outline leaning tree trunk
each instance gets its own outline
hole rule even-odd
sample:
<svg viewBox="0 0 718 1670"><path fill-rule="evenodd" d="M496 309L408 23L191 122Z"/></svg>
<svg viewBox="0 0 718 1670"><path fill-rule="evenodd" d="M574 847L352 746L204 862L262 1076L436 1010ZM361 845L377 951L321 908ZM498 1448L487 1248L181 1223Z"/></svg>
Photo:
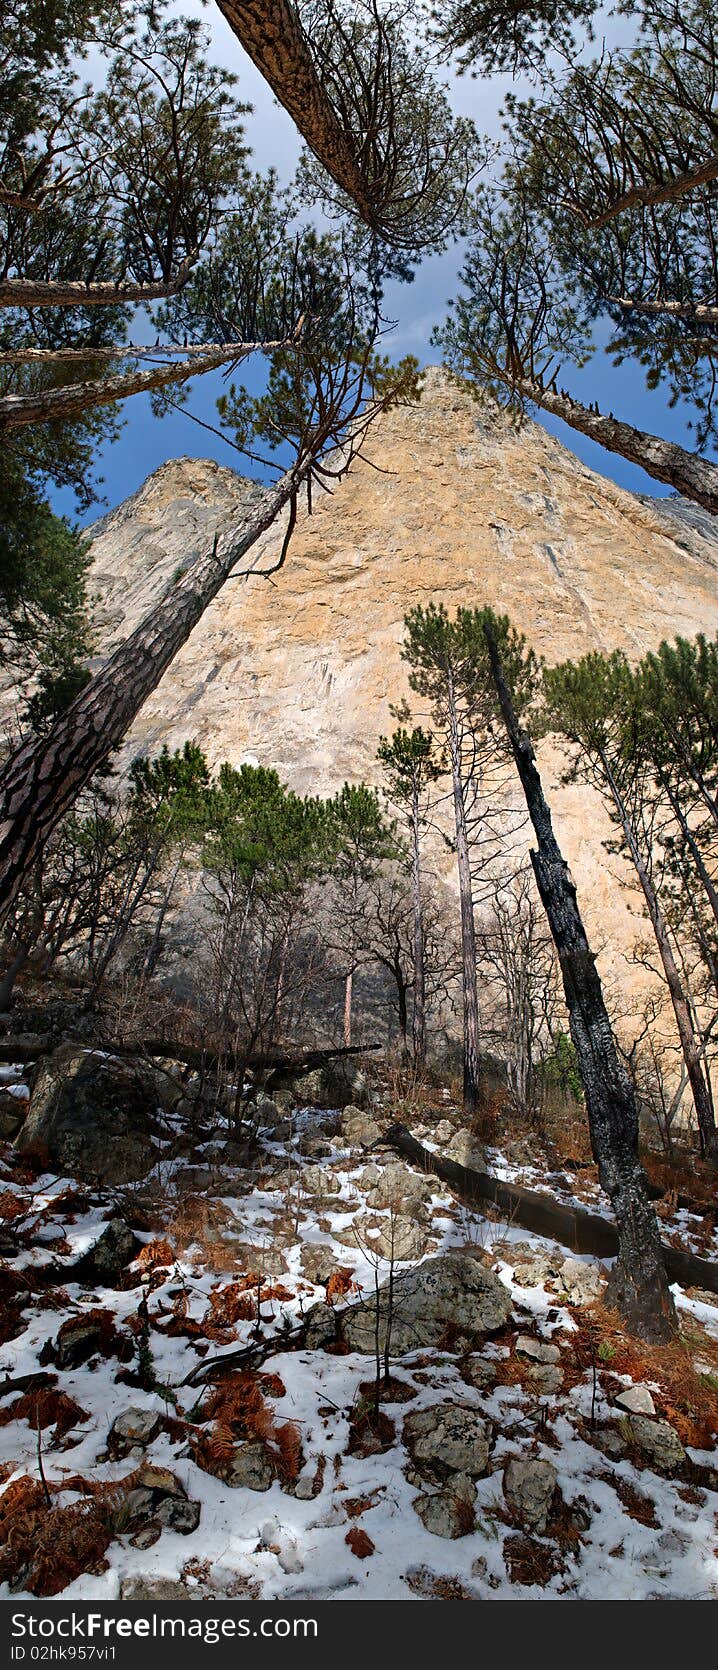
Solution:
<svg viewBox="0 0 718 1670"><path fill-rule="evenodd" d="M453 676L448 672L449 741L455 821L462 945L463 1031L463 1096L467 1112L477 1112L480 1104L480 1031L477 978L477 960L472 883L468 835L461 772L461 752Z"/></svg>
<svg viewBox="0 0 718 1670"><path fill-rule="evenodd" d="M170 583L163 596L124 643L120 645L45 737L27 740L10 757L0 775L0 916L17 894L23 880L55 827L99 766L122 741L139 710L235 566L273 522L296 489L296 480L288 474L271 489L257 489L250 494L239 524L206 554L196 558L176 583Z"/></svg>
<svg viewBox="0 0 718 1670"><path fill-rule="evenodd" d="M372 227L376 224L375 206L356 158L353 142L344 130L323 85L295 7L286 0L217 0L218 5L233 32L282 105L291 117L308 146L337 184L353 201L366 223Z"/></svg>
<svg viewBox="0 0 718 1670"><path fill-rule="evenodd" d="M418 789L414 786L411 823L412 857L413 937L413 1006L412 1029L413 1059L415 1068L423 1072L426 1059L425 967L425 953L422 894L421 889L419 817L419 804Z"/></svg>
<svg viewBox="0 0 718 1670"><path fill-rule="evenodd" d="M487 626L486 641L499 704L538 845L530 855L540 895L558 953L571 1030L584 1089L592 1148L602 1185L612 1202L619 1236L619 1254L609 1282L609 1294L629 1328L652 1342L670 1339L678 1328L662 1252L657 1220L638 1155L638 1119L634 1093L616 1047L595 962L580 915L574 883L554 835L550 811L543 790L530 737L520 730L493 633Z"/></svg>
<svg viewBox="0 0 718 1670"><path fill-rule="evenodd" d="M698 1123L702 1152L714 1164L718 1163L718 1138L709 1085L701 1060L700 1047L696 1038L691 1014L658 896L642 854L618 784L606 755L600 753L601 767L645 901L672 1005L684 1061L690 1085Z"/></svg>
<svg viewBox="0 0 718 1670"><path fill-rule="evenodd" d="M648 475L669 485L713 514L718 514L718 466L670 441L646 432L583 405L573 399L565 392L543 387L539 382L519 378L514 385L518 393L537 406L557 417L607 450L620 455L643 468Z"/></svg>

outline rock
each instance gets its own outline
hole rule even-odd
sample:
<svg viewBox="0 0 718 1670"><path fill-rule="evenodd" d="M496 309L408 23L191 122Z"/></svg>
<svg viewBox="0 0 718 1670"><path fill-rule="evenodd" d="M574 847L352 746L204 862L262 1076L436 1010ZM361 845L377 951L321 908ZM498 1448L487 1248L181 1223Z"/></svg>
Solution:
<svg viewBox="0 0 718 1670"><path fill-rule="evenodd" d="M358 1147L369 1148L380 1139L382 1132L381 1126L370 1114L351 1104L344 1108L342 1119L342 1134L349 1147Z"/></svg>
<svg viewBox="0 0 718 1670"><path fill-rule="evenodd" d="M241 1444L234 1452L223 1475L227 1484L234 1488L244 1487L262 1493L270 1488L275 1478L275 1470L271 1457L263 1444L257 1440Z"/></svg>
<svg viewBox="0 0 718 1670"><path fill-rule="evenodd" d="M145 1447L157 1436L162 1424L162 1418L155 1410L129 1408L116 1417L110 1432L109 1440L115 1450L137 1445Z"/></svg>
<svg viewBox="0 0 718 1670"><path fill-rule="evenodd" d="M449 1343L446 1349L455 1349L461 1339L470 1345L480 1337L497 1332L507 1323L511 1312L511 1295L495 1274L469 1255L462 1252L451 1252L426 1261L416 1269L400 1273L394 1280L394 1302L390 1346L392 1355L401 1356L413 1350ZM374 1353L375 1303L370 1300L341 1313L343 1335L352 1350L366 1354ZM387 1294L385 1285L380 1291L380 1345L383 1350L386 1331Z"/></svg>
<svg viewBox="0 0 718 1670"><path fill-rule="evenodd" d="M146 1175L158 1156L152 1140L160 1097L158 1077L145 1063L108 1056L98 1052L78 1051L76 1046L63 1046L40 1066L30 1104L29 1113L16 1142L17 1151L39 1157L42 1163L86 1181L112 1185L138 1181Z"/></svg>
<svg viewBox="0 0 718 1670"><path fill-rule="evenodd" d="M315 1165L303 1166L299 1174L299 1179L302 1189L319 1199L335 1197L341 1193L341 1182L335 1173L326 1167Z"/></svg>
<svg viewBox="0 0 718 1670"><path fill-rule="evenodd" d="M656 1415L654 1400L647 1386L640 1384L635 1384L621 1391L616 1397L615 1402L621 1409L633 1414L637 1414L652 1417Z"/></svg>
<svg viewBox="0 0 718 1670"><path fill-rule="evenodd" d="M478 1353L473 1353L464 1359L461 1369L462 1377L466 1384L473 1386L478 1390L490 1390L495 1386L497 1379L499 1366L497 1362Z"/></svg>
<svg viewBox="0 0 718 1670"><path fill-rule="evenodd" d="M472 1532L475 1525L475 1513L474 1508L476 1493L472 1480L457 1474L450 1486L430 1495L422 1495L414 1499L413 1505L426 1530L434 1535L448 1539L455 1540Z"/></svg>
<svg viewBox="0 0 718 1670"><path fill-rule="evenodd" d="M560 1360L560 1351L557 1346L539 1341L530 1336L522 1334L517 1336L515 1349L518 1354L525 1356L540 1364L557 1364Z"/></svg>
<svg viewBox="0 0 718 1670"><path fill-rule="evenodd" d="M454 1161L467 1168L481 1171L485 1169L486 1161L484 1151L476 1135L467 1128L463 1128L453 1134L448 1144L447 1153Z"/></svg>
<svg viewBox="0 0 718 1670"><path fill-rule="evenodd" d="M427 1200L431 1198L435 1187L430 1178L415 1172L400 1162L392 1162L382 1169L376 1168L379 1173L376 1183L370 1187L367 1197L367 1203L374 1211L392 1209L400 1213L416 1215L425 1214ZM362 1183L367 1172L374 1169L367 1167L362 1175Z"/></svg>
<svg viewBox="0 0 718 1670"><path fill-rule="evenodd" d="M528 1369L527 1378L533 1388L541 1395L548 1395L556 1393L563 1387L563 1374L561 1368L552 1364L535 1364Z"/></svg>
<svg viewBox="0 0 718 1670"><path fill-rule="evenodd" d="M169 1496L162 1499L155 1510L154 1519L162 1526L184 1535L189 1535L197 1529L201 1515L201 1506L199 1501Z"/></svg>
<svg viewBox="0 0 718 1670"><path fill-rule="evenodd" d="M531 1286L544 1285L553 1278L557 1277L562 1265L565 1261L565 1254L560 1248L550 1251L539 1250L530 1243L524 1242L517 1242L506 1248L506 1260L513 1268L515 1280L520 1286Z"/></svg>
<svg viewBox="0 0 718 1670"><path fill-rule="evenodd" d="M121 1218L113 1218L107 1223L95 1244L74 1269L73 1274L83 1273L89 1275L101 1285L113 1286L119 1281L128 1265L133 1261L140 1249L140 1242Z"/></svg>
<svg viewBox="0 0 718 1670"><path fill-rule="evenodd" d="M334 1253L331 1247L312 1243L307 1243L302 1246L300 1257L300 1268L306 1279L316 1284L325 1286L331 1277L340 1266L340 1262Z"/></svg>
<svg viewBox="0 0 718 1670"><path fill-rule="evenodd" d="M286 1259L277 1246L259 1246L237 1242L233 1248L238 1266L244 1273L254 1272L264 1279L279 1277L287 1272L289 1267Z"/></svg>
<svg viewBox="0 0 718 1670"><path fill-rule="evenodd" d="M644 1460L658 1472L669 1475L675 1473L686 1461L686 1452L678 1434L670 1423L662 1419L653 1419L641 1414L626 1415L621 1424L621 1432Z"/></svg>
<svg viewBox="0 0 718 1670"><path fill-rule="evenodd" d="M343 1239L347 1245L366 1247L371 1252L388 1261L393 1258L396 1262L415 1262L424 1256L430 1244L430 1237L425 1226L411 1217L396 1214L392 1223L391 1218L364 1214L356 1219L351 1231Z"/></svg>
<svg viewBox="0 0 718 1670"><path fill-rule="evenodd" d="M337 1318L338 1314L333 1307L326 1303L320 1302L311 1307L305 1314L305 1342L308 1349L320 1349L334 1342L337 1336Z"/></svg>
<svg viewBox="0 0 718 1670"><path fill-rule="evenodd" d="M566 1293L570 1301L575 1304L589 1303L600 1297L605 1285L606 1278L601 1273L597 1265L569 1257L562 1263L559 1273L559 1285Z"/></svg>
<svg viewBox="0 0 718 1670"><path fill-rule="evenodd" d="M541 1534L545 1531L557 1487L557 1473L551 1463L540 1459L515 1457L510 1460L504 1472L503 1487L507 1501L516 1518L528 1529Z"/></svg>
<svg viewBox="0 0 718 1670"><path fill-rule="evenodd" d="M405 1418L403 1430L403 1442L409 1450L418 1469L443 1479L455 1472L474 1477L481 1477L487 1470L491 1446L490 1429L476 1409L467 1405L446 1402L413 1412Z"/></svg>
<svg viewBox="0 0 718 1670"><path fill-rule="evenodd" d="M628 1448L626 1441L615 1427L605 1426L592 1429L587 1428L583 1435L606 1455L612 1459L621 1459L626 1456Z"/></svg>
<svg viewBox="0 0 718 1670"><path fill-rule="evenodd" d="M365 1073L351 1061L338 1061L333 1063L327 1063L322 1067L284 1081L286 1087L291 1089L295 1102L300 1105L320 1108L343 1109L352 1104L355 1109L365 1106L368 1100L368 1084Z"/></svg>
<svg viewBox="0 0 718 1670"><path fill-rule="evenodd" d="M186 1499L187 1493L183 1485L169 1469L149 1463L145 1463L140 1468L137 1477L137 1488L148 1489L164 1495L172 1495Z"/></svg>
<svg viewBox="0 0 718 1670"><path fill-rule="evenodd" d="M437 1125L433 1133L434 1139L439 1145L446 1145L452 1140L454 1133L454 1128L448 1119L442 1119Z"/></svg>

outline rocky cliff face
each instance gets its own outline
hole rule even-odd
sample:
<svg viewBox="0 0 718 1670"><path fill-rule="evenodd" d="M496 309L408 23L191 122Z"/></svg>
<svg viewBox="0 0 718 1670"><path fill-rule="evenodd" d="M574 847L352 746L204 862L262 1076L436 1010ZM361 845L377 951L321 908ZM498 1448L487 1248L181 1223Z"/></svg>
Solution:
<svg viewBox="0 0 718 1670"><path fill-rule="evenodd" d="M392 724L388 706L408 691L400 654L403 615L413 603L443 600L448 609L487 602L508 615L550 663L597 648L621 647L634 658L669 635L718 631L718 535L706 517L625 492L590 470L532 421L516 431L503 413L477 404L434 370L418 406L389 414L372 432L365 461L300 520L285 568L270 582L257 578L229 581L140 715L129 742L134 753L196 737L213 762L251 760L272 765L298 789L331 792L345 779L374 778L377 737ZM181 459L163 465L131 499L93 528L93 578L103 649L123 638L174 573L230 521L246 489L240 477L212 462ZM548 747L541 758L558 829L596 937L628 947L641 923L631 912L636 898L600 844L606 829L600 806L585 790L559 786L560 762ZM267 537L257 567L277 556L281 530Z"/></svg>

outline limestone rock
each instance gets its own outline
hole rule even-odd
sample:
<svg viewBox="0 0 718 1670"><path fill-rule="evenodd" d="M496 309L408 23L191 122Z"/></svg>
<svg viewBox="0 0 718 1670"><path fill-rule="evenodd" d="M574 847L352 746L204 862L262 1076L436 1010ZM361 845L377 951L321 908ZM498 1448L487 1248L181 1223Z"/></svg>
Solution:
<svg viewBox="0 0 718 1670"><path fill-rule="evenodd" d="M446 1402L413 1412L404 1420L403 1439L419 1471L445 1478L454 1473L466 1474L470 1477L480 1477L487 1471L492 1437L488 1424L473 1406Z"/></svg>
<svg viewBox="0 0 718 1670"><path fill-rule="evenodd" d="M414 1500L413 1505L426 1530L434 1535L453 1540L471 1533L474 1529L475 1519L474 1507L476 1492L472 1480L466 1476L456 1475L449 1486L432 1494L422 1495Z"/></svg>
<svg viewBox="0 0 718 1670"><path fill-rule="evenodd" d="M555 1469L550 1462L534 1458L515 1457L510 1460L504 1472L503 1487L507 1502L518 1520L528 1529L541 1534L545 1531L557 1487L557 1477Z"/></svg>
<svg viewBox="0 0 718 1670"><path fill-rule="evenodd" d="M427 1199L431 1198L435 1187L430 1178L423 1176L401 1162L391 1162L379 1171L378 1179L370 1188L367 1198L368 1205L374 1210L393 1209L398 1212L414 1215L425 1214ZM362 1175L363 1181L369 1168Z"/></svg>
<svg viewBox="0 0 718 1670"><path fill-rule="evenodd" d="M300 1267L304 1277L315 1284L325 1286L334 1272L340 1267L340 1263L330 1246L311 1243L305 1243L302 1247L300 1255Z"/></svg>
<svg viewBox="0 0 718 1670"><path fill-rule="evenodd" d="M586 1263L576 1258L570 1257L562 1263L559 1274L559 1283L571 1302L577 1304L590 1303L600 1297L605 1285L606 1279L596 1264Z"/></svg>
<svg viewBox="0 0 718 1670"><path fill-rule="evenodd" d="M308 1349L319 1349L334 1342L337 1334L337 1313L331 1305L321 1302L311 1307L305 1314L305 1341Z"/></svg>
<svg viewBox="0 0 718 1670"><path fill-rule="evenodd" d="M234 1451L223 1475L227 1484L234 1488L244 1487L262 1493L270 1488L275 1476L275 1469L270 1456L264 1445L258 1441L251 1441L241 1445Z"/></svg>
<svg viewBox="0 0 718 1670"><path fill-rule="evenodd" d="M155 1410L129 1408L116 1417L110 1432L109 1441L115 1454L120 1454L134 1446L146 1447L157 1435L162 1424L161 1417Z"/></svg>
<svg viewBox="0 0 718 1670"><path fill-rule="evenodd" d="M351 1231L343 1238L346 1243L355 1247L359 1244L383 1259L398 1262L415 1262L424 1256L431 1242L425 1225L419 1220L397 1212L394 1216L381 1217L365 1213L356 1219Z"/></svg>
<svg viewBox="0 0 718 1670"><path fill-rule="evenodd" d="M81 1261L82 1270L100 1284L111 1286L119 1281L127 1267L137 1255L141 1244L122 1218L114 1218L109 1220L94 1245ZM81 1265L76 1265L73 1272L78 1273Z"/></svg>
<svg viewBox="0 0 718 1670"><path fill-rule="evenodd" d="M666 1420L649 1418L641 1414L630 1414L621 1424L622 1430L631 1445L635 1447L642 1459L658 1472L669 1475L675 1473L686 1461L686 1451L675 1428Z"/></svg>
<svg viewBox="0 0 718 1670"><path fill-rule="evenodd" d="M331 495L317 495L311 520L301 507L290 553L270 595L262 578L224 586L137 716L124 755L180 746L190 734L206 749L212 766L227 758L239 764L248 754L279 770L299 793L334 793L344 779L373 781L377 739L386 724L387 703L407 693L407 671L400 659L403 616L417 600L443 599L449 612L473 600L509 614L550 664L602 647L639 655L665 638L718 630L715 519L682 501L633 495L586 465L536 421L514 422L491 402L474 400L436 369L427 371L421 401L385 414L372 430L367 453L383 470L352 469ZM124 640L181 568L238 519L251 489L234 471L209 460L182 458L163 464L126 503L93 525L89 591L98 598L95 618L102 654ZM650 978L627 959L635 938L632 885L617 886L602 843L609 828L599 799L588 787L560 782L564 759L550 742L540 743L540 765L591 937L600 929L609 974L631 993ZM255 549L258 569L275 563L286 529L282 518ZM448 874L447 853L436 843Z"/></svg>
<svg viewBox="0 0 718 1670"><path fill-rule="evenodd" d="M647 1386L640 1384L636 1384L622 1390L616 1397L616 1403L621 1409L630 1413L652 1417L656 1415L654 1400Z"/></svg>
<svg viewBox="0 0 718 1670"><path fill-rule="evenodd" d="M451 1137L446 1150L448 1156L457 1163L467 1168L481 1171L485 1170L486 1160L484 1151L475 1134L469 1128L462 1128Z"/></svg>
<svg viewBox="0 0 718 1670"><path fill-rule="evenodd" d="M560 1361L560 1351L557 1346L537 1340L530 1336L521 1334L516 1338L516 1353L527 1357L536 1363L549 1365L556 1364Z"/></svg>
<svg viewBox="0 0 718 1670"><path fill-rule="evenodd" d="M60 1170L87 1181L113 1185L136 1181L145 1176L157 1156L151 1139L159 1101L158 1076L143 1063L110 1057L98 1052L80 1051L74 1046L63 1046L39 1068L27 1118L15 1143L20 1152L36 1154Z"/></svg>
<svg viewBox="0 0 718 1670"><path fill-rule="evenodd" d="M400 1274L394 1281L394 1306L390 1346L392 1355L401 1356L410 1351L438 1345L450 1340L456 1345L461 1340L471 1343L480 1337L497 1332L506 1324L511 1312L511 1299L508 1291L493 1272L466 1253L452 1252L426 1261L416 1269ZM367 1301L342 1313L343 1333L351 1349L366 1354L374 1353L375 1305ZM387 1294L385 1286L380 1292L380 1339L383 1345L386 1333Z"/></svg>

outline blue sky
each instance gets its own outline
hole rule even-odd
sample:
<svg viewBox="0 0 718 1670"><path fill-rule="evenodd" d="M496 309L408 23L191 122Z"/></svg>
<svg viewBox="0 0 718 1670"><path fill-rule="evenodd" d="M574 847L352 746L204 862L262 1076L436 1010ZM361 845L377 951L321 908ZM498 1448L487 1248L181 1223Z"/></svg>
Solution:
<svg viewBox="0 0 718 1670"><path fill-rule="evenodd" d="M183 412L172 412L160 422L152 414L149 397L134 397L123 406L124 423L119 439L98 456L97 473L102 479L102 504L90 511L87 520L124 500L163 461L181 455L210 457L248 474L246 466L225 440L202 429ZM176 10L201 16L212 26L212 56L238 73L238 95L254 107L246 123L256 167L276 166L282 177L290 177L299 154L299 142L291 120L275 101L215 6L203 7L198 0L185 0ZM692 447L685 411L671 410L661 389L648 393L642 369L628 363L617 369L601 349L582 371L564 370L562 381L578 399L591 400L629 423ZM421 364L437 363L438 351L430 343L432 329L443 317L448 299L456 293L457 248L423 262L412 284L392 286L388 309L399 325L386 345L395 354L414 353ZM538 420L593 468L626 488L661 495L669 491L622 458L610 454L556 420L540 415ZM452 79L452 102L456 111L472 115L480 129L496 136L500 128L499 111L510 80L498 76L488 82L457 76ZM207 422L216 422L215 401L223 386L221 371L193 381L188 409ZM70 495L58 492L54 497L56 507L72 517L74 508ZM258 364L256 371L245 365L244 380L258 387L262 372Z"/></svg>

